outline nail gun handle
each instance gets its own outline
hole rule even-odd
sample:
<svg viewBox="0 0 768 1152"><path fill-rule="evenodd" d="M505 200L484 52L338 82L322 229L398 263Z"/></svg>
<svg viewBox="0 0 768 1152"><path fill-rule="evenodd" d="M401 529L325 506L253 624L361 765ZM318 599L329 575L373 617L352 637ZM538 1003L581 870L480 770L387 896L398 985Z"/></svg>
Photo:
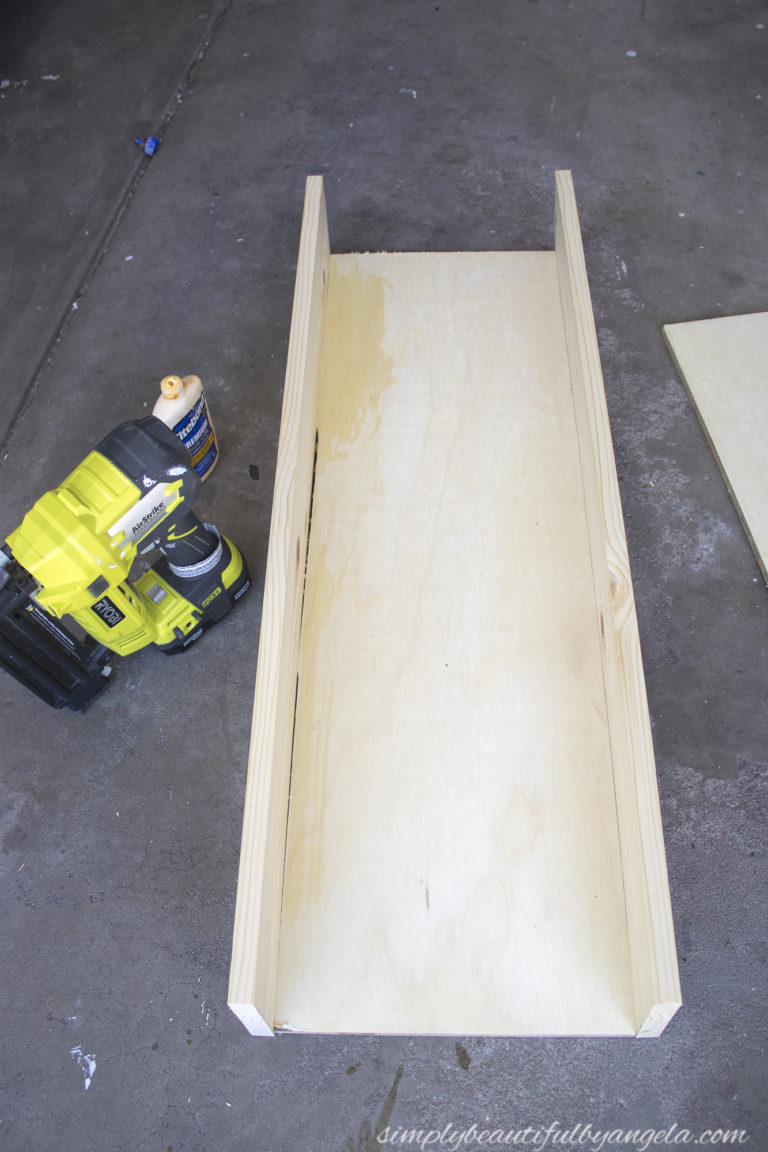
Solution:
<svg viewBox="0 0 768 1152"><path fill-rule="evenodd" d="M182 513L167 530L164 537L159 542L160 549L170 563L175 568L184 568L201 563L213 555L219 546L219 536L203 524L195 513L190 510Z"/></svg>

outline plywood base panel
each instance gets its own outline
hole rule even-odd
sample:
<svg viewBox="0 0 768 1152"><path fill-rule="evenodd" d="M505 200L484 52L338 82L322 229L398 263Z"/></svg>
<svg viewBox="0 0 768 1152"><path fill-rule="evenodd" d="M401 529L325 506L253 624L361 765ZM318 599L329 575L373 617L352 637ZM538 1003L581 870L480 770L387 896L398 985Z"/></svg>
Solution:
<svg viewBox="0 0 768 1152"><path fill-rule="evenodd" d="M610 746L575 420L554 253L332 256L318 407L318 452L305 599L280 951L277 1022L318 1031L498 1033L633 1032L627 942Z"/></svg>

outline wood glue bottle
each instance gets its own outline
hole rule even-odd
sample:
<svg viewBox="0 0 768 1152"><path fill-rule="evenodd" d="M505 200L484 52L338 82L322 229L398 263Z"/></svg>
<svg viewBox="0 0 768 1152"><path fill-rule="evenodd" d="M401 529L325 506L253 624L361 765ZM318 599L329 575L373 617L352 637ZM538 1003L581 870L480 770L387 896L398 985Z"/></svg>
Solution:
<svg viewBox="0 0 768 1152"><path fill-rule="evenodd" d="M218 459L218 447L200 377L189 375L182 378L175 375L168 375L160 382L161 394L154 405L153 414L165 423L184 444L190 454L195 470L203 481L211 473Z"/></svg>

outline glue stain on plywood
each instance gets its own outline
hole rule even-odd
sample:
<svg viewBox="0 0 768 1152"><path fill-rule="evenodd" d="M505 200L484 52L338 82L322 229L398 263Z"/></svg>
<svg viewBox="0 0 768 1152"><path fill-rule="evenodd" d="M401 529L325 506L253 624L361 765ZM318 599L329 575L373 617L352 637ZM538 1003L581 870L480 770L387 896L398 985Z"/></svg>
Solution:
<svg viewBox="0 0 768 1152"><path fill-rule="evenodd" d="M324 873L330 734L328 720L334 713L334 682L324 655L339 623L335 611L336 595L344 585L357 546L355 526L336 523L335 485L342 483L351 458L376 442L384 398L393 381L393 360L383 352L386 278L360 269L353 257L335 257L331 260L318 397L314 511L307 558L296 731L292 777L292 795L301 794L301 801L291 806L282 912L291 924L307 905L316 901L322 889ZM376 468L373 459L367 474L373 487ZM301 851L291 851L291 844L304 846Z"/></svg>
<svg viewBox="0 0 768 1152"><path fill-rule="evenodd" d="M383 276L372 275L354 264L354 257L332 258L324 336L323 368L318 394L318 422L321 438L325 432L324 461L346 459L352 445L360 439L361 434L372 439L379 425L381 398L392 383L393 360L382 353L378 358L374 350L383 348L386 280Z"/></svg>

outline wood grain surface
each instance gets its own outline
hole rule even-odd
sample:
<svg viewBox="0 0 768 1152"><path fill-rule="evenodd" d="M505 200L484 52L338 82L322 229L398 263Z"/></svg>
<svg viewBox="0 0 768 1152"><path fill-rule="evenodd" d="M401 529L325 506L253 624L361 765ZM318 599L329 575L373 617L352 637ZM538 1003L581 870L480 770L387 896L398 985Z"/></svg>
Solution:
<svg viewBox="0 0 768 1152"><path fill-rule="evenodd" d="M318 412L319 439L302 642L281 938L277 1023L315 1031L542 1033L634 1032L626 923L600 641L578 444L554 253L332 256Z"/></svg>
<svg viewBox="0 0 768 1152"><path fill-rule="evenodd" d="M316 423L316 405L329 259L329 244L322 178L314 177L307 181L287 363L264 594L241 849L228 1004L253 1034L271 1034L274 1019L286 825L290 778L297 672Z"/></svg>

